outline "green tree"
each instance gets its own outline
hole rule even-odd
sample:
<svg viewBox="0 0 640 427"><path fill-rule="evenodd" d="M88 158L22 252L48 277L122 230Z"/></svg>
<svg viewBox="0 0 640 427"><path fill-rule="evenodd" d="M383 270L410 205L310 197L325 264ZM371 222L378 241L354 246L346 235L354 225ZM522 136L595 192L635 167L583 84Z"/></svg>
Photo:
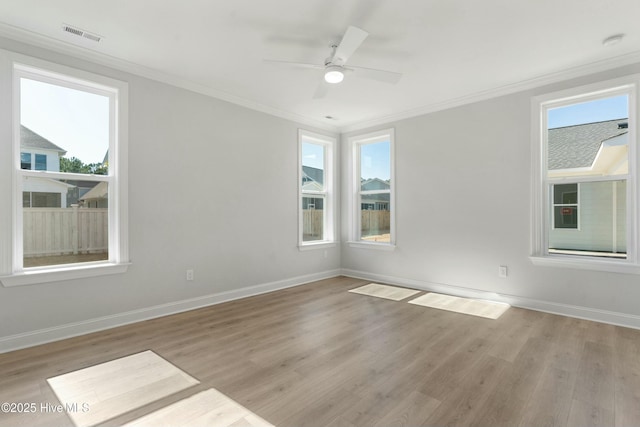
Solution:
<svg viewBox="0 0 640 427"><path fill-rule="evenodd" d="M104 175L108 174L108 165L103 163L93 163L85 164L79 159L75 157L68 158L64 157L60 157L60 172L79 173L87 174Z"/></svg>

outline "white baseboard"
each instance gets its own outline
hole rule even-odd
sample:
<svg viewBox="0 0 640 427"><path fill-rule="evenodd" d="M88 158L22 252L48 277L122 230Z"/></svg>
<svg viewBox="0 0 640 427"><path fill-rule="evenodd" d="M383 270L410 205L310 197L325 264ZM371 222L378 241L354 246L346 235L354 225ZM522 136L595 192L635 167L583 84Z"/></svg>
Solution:
<svg viewBox="0 0 640 427"><path fill-rule="evenodd" d="M636 329L640 329L640 316L623 313L539 300L513 295L496 293L444 284L432 283L418 280L378 274L348 269L342 269L341 274L345 276L390 284L396 284L422 290L469 298L475 298L508 303L512 306L588 320Z"/></svg>
<svg viewBox="0 0 640 427"><path fill-rule="evenodd" d="M178 313L248 297L296 286L315 281L340 276L340 270L331 270L323 272L305 275L243 288L174 302L106 316L52 327L4 337L0 337L0 354L11 351L99 331L151 319Z"/></svg>

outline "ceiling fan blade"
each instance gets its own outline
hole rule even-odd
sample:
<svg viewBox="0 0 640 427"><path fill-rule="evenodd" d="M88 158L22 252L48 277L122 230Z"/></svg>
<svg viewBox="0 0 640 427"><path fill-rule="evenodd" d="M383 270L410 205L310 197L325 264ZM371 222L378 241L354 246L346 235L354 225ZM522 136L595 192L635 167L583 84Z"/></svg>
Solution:
<svg viewBox="0 0 640 427"><path fill-rule="evenodd" d="M391 84L395 84L399 81L402 76L402 73L388 71L355 66L351 66L348 68L353 69L355 76L378 81Z"/></svg>
<svg viewBox="0 0 640 427"><path fill-rule="evenodd" d="M303 63L291 61L272 60L268 59L264 59L263 61L267 63L270 63L278 65L284 65L296 67L301 68L320 69L324 69L324 66L319 65L315 64Z"/></svg>
<svg viewBox="0 0 640 427"><path fill-rule="evenodd" d="M349 58L368 36L369 34L365 31L357 27L349 26L346 31L341 41L337 47L332 61L337 65L344 65Z"/></svg>
<svg viewBox="0 0 640 427"><path fill-rule="evenodd" d="M329 85L323 80L321 80L318 85L314 93L313 98L314 99L321 99L325 97L328 93L329 89Z"/></svg>

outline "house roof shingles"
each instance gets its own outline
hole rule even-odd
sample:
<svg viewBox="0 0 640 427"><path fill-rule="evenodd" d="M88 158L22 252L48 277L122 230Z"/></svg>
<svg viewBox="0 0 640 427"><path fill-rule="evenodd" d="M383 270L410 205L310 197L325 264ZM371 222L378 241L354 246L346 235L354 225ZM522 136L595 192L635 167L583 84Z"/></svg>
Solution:
<svg viewBox="0 0 640 427"><path fill-rule="evenodd" d="M548 133L548 169L550 170L578 168L591 166L603 141L629 132L627 128L619 128L619 124L628 123L628 118L620 119L549 129Z"/></svg>
<svg viewBox="0 0 640 427"><path fill-rule="evenodd" d="M46 139L22 125L20 127L20 141L21 149L37 149L52 150L57 151L62 153L62 155L66 154L66 150L63 149Z"/></svg>

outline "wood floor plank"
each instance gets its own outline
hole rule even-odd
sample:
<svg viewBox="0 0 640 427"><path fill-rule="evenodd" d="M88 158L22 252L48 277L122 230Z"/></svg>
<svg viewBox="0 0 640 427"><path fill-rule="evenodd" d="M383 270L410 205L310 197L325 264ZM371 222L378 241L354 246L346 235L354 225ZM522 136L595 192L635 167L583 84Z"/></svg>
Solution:
<svg viewBox="0 0 640 427"><path fill-rule="evenodd" d="M614 355L615 393L615 427L640 426L640 356L640 335L632 334L627 332L623 332L615 336Z"/></svg>
<svg viewBox="0 0 640 427"><path fill-rule="evenodd" d="M427 421L425 425L440 426L462 426L471 425L493 390L501 379L504 371L511 365L507 361L491 356L485 355L474 365L473 370L467 374L463 380L438 407Z"/></svg>
<svg viewBox="0 0 640 427"><path fill-rule="evenodd" d="M518 319L519 321L508 322L504 332L496 341L494 345L488 350L488 354L493 356L498 357L510 362L513 362L533 332L533 328L534 322L530 321L522 321L522 309L512 307L502 316L502 320L511 319Z"/></svg>
<svg viewBox="0 0 640 427"><path fill-rule="evenodd" d="M67 412L77 426L91 426L138 408L159 399L200 383L151 351L146 351L122 358L47 379L47 381L62 404L74 408ZM73 405L79 405L77 410Z"/></svg>
<svg viewBox="0 0 640 427"><path fill-rule="evenodd" d="M614 425L614 412L606 409L596 404L592 404L574 399L570 411L568 420L566 425L569 427L608 427Z"/></svg>
<svg viewBox="0 0 640 427"><path fill-rule="evenodd" d="M613 348L607 345L588 341L585 344L580 363L578 372L578 376L573 394L574 399L600 407L613 413L614 409L614 382L613 359Z"/></svg>
<svg viewBox="0 0 640 427"><path fill-rule="evenodd" d="M519 425L525 414L527 403L538 384L545 368L548 356L551 352L551 348L548 342L541 338L530 338L512 364L504 373L474 421L478 425L502 426Z"/></svg>
<svg viewBox="0 0 640 427"><path fill-rule="evenodd" d="M387 427L391 426L398 427L404 427L419 426L423 425L436 409L440 406L441 402L431 397L415 391L410 394L408 398L399 401L395 407L391 409L374 424L374 427Z"/></svg>
<svg viewBox="0 0 640 427"><path fill-rule="evenodd" d="M491 320L399 302L359 296L347 291L370 282L346 277L338 277L291 288L0 355L0 401L58 405L58 400L45 379L151 349L201 383L104 422L100 427L121 426L212 388L250 411L246 417L229 421L232 427L249 427L258 418L278 427L297 426L494 426L593 425L640 426L640 331L517 308L508 309L499 319ZM0 427L31 426L74 426L67 414L40 411L26 414L10 413L0 414Z"/></svg>

